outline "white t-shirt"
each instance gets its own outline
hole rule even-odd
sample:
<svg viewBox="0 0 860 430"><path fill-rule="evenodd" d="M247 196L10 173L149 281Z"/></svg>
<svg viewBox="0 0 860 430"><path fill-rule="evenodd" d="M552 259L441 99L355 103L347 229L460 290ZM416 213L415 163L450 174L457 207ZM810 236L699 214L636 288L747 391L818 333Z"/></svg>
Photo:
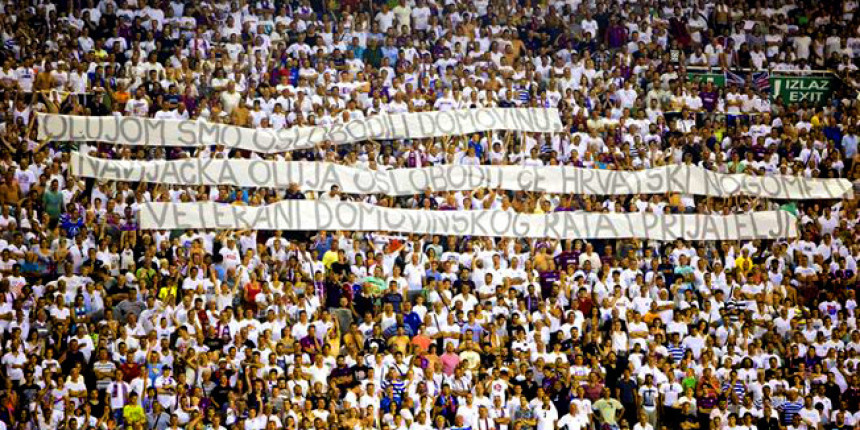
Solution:
<svg viewBox="0 0 860 430"><path fill-rule="evenodd" d="M236 248L232 249L224 247L219 250L219 254L222 255L224 263L226 269L234 268L238 266L241 262L239 251Z"/></svg>
<svg viewBox="0 0 860 430"><path fill-rule="evenodd" d="M588 424L580 415L575 416L570 414L567 414L558 421L557 426L559 430L581 430L587 428Z"/></svg>
<svg viewBox="0 0 860 430"><path fill-rule="evenodd" d="M810 54L810 47L812 43L812 39L808 36L796 36L793 41L793 45L798 59L808 59Z"/></svg>
<svg viewBox="0 0 860 430"><path fill-rule="evenodd" d="M398 5L394 7L392 11L395 15L398 27L403 26L411 27L410 18L411 20L411 9L408 5L402 6Z"/></svg>
<svg viewBox="0 0 860 430"><path fill-rule="evenodd" d="M375 20L378 24L381 32L384 33L393 25L396 18L396 16L392 10L390 10L386 13L380 12L375 16Z"/></svg>
<svg viewBox="0 0 860 430"><path fill-rule="evenodd" d="M21 66L15 70L15 75L19 85L24 92L31 92L32 90L35 77L35 73L34 69Z"/></svg>
<svg viewBox="0 0 860 430"><path fill-rule="evenodd" d="M412 26L417 30L422 31L428 28L429 19L431 15L431 10L426 6L413 8L411 12L412 22Z"/></svg>
<svg viewBox="0 0 860 430"><path fill-rule="evenodd" d="M550 405L548 408L542 407L537 408L536 413L538 422L537 423L537 430L554 430L557 426L555 425L558 420L558 413L554 406Z"/></svg>
<svg viewBox="0 0 860 430"><path fill-rule="evenodd" d="M24 379L23 369L19 368L13 368L14 365L24 365L27 360L25 355L20 352L16 353L8 352L2 357L2 364L6 366L6 372L9 378L14 381L20 381Z"/></svg>
<svg viewBox="0 0 860 430"><path fill-rule="evenodd" d="M149 109L149 102L145 99L130 99L127 103L125 109L126 113L130 116L141 117L147 117Z"/></svg>

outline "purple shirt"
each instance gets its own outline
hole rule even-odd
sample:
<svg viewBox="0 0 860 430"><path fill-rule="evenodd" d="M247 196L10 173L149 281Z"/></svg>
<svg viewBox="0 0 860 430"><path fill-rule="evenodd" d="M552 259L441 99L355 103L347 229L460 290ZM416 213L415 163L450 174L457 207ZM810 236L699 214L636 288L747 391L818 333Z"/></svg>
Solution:
<svg viewBox="0 0 860 430"><path fill-rule="evenodd" d="M699 95L702 101L704 109L712 113L716 107L718 97L716 92L710 91L701 91Z"/></svg>

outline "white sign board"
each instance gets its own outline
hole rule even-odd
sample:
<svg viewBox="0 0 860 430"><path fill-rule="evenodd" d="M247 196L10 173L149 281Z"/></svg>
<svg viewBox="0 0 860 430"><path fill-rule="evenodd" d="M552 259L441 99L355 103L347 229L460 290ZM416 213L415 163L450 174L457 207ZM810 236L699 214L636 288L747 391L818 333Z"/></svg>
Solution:
<svg viewBox="0 0 860 430"><path fill-rule="evenodd" d="M186 185L228 185L259 188L286 188L293 182L305 191L329 191L334 184L347 194L412 195L426 190L439 191L472 190L483 187L557 194L612 195L680 193L705 196L724 197L743 195L774 199L837 199L853 192L852 182L844 179L812 179L783 175L759 176L740 174L723 174L706 170L698 166L674 165L639 171L624 171L589 169L566 166L444 166L376 171L322 162L284 162L242 159L198 159L142 161L101 159L72 152L71 170L75 176L108 180Z"/></svg>
<svg viewBox="0 0 860 430"><path fill-rule="evenodd" d="M252 207L208 202L186 203L145 203L140 208L140 229L239 229L307 231L381 231L405 233L490 237L509 237L575 239L601 238L605 239L636 238L669 241L681 238L688 240L738 240L787 238L797 236L796 218L787 211L756 212L732 215L718 215L631 213L557 212L545 215L523 214L502 210L435 211L385 208L361 203L343 202L324 202L308 200L290 200L260 207Z"/></svg>
<svg viewBox="0 0 860 430"><path fill-rule="evenodd" d="M376 115L342 124L323 126L285 128L280 130L246 128L194 120L169 120L116 116L93 117L50 114L37 114L39 139L63 141L92 141L141 146L163 146L196 147L220 144L228 147L264 153L276 153L309 148L327 141L335 145L372 140L414 139L464 135L477 132L506 130L526 132L560 132L564 128L556 108L480 108L443 111Z"/></svg>

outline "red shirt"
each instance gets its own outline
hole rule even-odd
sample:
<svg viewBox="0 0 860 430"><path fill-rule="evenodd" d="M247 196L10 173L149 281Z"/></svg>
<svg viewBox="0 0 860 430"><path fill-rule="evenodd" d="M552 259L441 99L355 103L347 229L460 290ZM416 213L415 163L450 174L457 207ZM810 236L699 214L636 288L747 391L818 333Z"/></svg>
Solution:
<svg viewBox="0 0 860 430"><path fill-rule="evenodd" d="M119 368L123 373L123 380L129 383L133 380L141 375L141 366L135 363L129 363L127 362L120 365Z"/></svg>
<svg viewBox="0 0 860 430"><path fill-rule="evenodd" d="M577 307L582 313L586 318L590 317L592 308L593 308L593 304L592 299L588 297L582 298L577 298Z"/></svg>

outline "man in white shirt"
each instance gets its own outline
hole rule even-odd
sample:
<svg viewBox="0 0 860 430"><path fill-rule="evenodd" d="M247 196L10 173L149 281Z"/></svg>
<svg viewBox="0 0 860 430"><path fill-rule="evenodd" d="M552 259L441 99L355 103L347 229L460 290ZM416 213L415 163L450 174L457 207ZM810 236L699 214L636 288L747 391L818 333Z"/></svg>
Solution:
<svg viewBox="0 0 860 430"><path fill-rule="evenodd" d="M36 74L36 71L33 66L33 61L30 57L24 60L22 65L15 70L15 76L19 86L23 92L27 93L32 92Z"/></svg>
<svg viewBox="0 0 860 430"><path fill-rule="evenodd" d="M398 27L406 27L411 29L411 21L412 9L406 2L406 0L399 0L398 5L393 8L392 12L394 13Z"/></svg>
<svg viewBox="0 0 860 430"><path fill-rule="evenodd" d="M502 398L498 396L494 396L493 401L493 407L489 410L489 415L495 423L496 430L508 430L508 425L511 421L511 417L503 403Z"/></svg>
<svg viewBox="0 0 860 430"><path fill-rule="evenodd" d="M236 90L235 83L231 81L227 85L227 89L221 93L220 100L221 100L224 111L228 114L232 113L233 109L240 103L242 97L240 93Z"/></svg>
<svg viewBox="0 0 860 430"><path fill-rule="evenodd" d="M535 409L537 420L537 430L554 430L557 428L558 418L559 420L558 413L554 405L550 400L549 396L545 395L542 400L543 404Z"/></svg>
<svg viewBox="0 0 860 430"><path fill-rule="evenodd" d="M389 8L387 4L383 3L381 11L377 13L374 19L379 26L379 30L383 33L386 33L390 27L394 24L396 17L395 13L391 10Z"/></svg>
<svg viewBox="0 0 860 430"><path fill-rule="evenodd" d="M654 384L654 374L647 374L643 385L639 388L638 393L639 407L641 408L640 423L643 427L637 430L653 430L657 420L657 407L659 394L659 390ZM644 417L645 422L642 421Z"/></svg>
<svg viewBox="0 0 860 430"><path fill-rule="evenodd" d="M129 384L123 380L123 375L122 371L118 369L115 374L115 378L108 386L106 391L109 397L110 407L115 416L122 411L129 398L131 392L131 388Z"/></svg>
<svg viewBox="0 0 860 430"><path fill-rule="evenodd" d="M639 421L633 426L633 430L654 430L654 428L648 421L646 413L644 411L639 414Z"/></svg>
<svg viewBox="0 0 860 430"><path fill-rule="evenodd" d="M144 92L144 88L142 86L137 88L133 98L128 101L125 108L125 112L127 116L140 117L147 117L150 109L150 103Z"/></svg>
<svg viewBox="0 0 860 430"><path fill-rule="evenodd" d="M19 340L13 340L8 352L2 357L2 363L6 368L6 375L14 384L19 384L23 381L24 377L23 369L27 359L22 350Z"/></svg>
<svg viewBox="0 0 860 430"><path fill-rule="evenodd" d="M430 8L426 5L424 0L418 0L415 7L411 9L412 27L417 30L422 31L427 30L430 16L432 15Z"/></svg>
<svg viewBox="0 0 860 430"><path fill-rule="evenodd" d="M577 402L573 400L570 405L569 413L564 415L557 423L558 430L579 430L587 428L589 423L585 420L578 409Z"/></svg>
<svg viewBox="0 0 860 430"><path fill-rule="evenodd" d="M171 368L165 365L162 369L162 374L155 379L154 383L157 393L157 401L168 410L172 410L176 402L176 397L175 393L176 387L176 381L171 375Z"/></svg>

